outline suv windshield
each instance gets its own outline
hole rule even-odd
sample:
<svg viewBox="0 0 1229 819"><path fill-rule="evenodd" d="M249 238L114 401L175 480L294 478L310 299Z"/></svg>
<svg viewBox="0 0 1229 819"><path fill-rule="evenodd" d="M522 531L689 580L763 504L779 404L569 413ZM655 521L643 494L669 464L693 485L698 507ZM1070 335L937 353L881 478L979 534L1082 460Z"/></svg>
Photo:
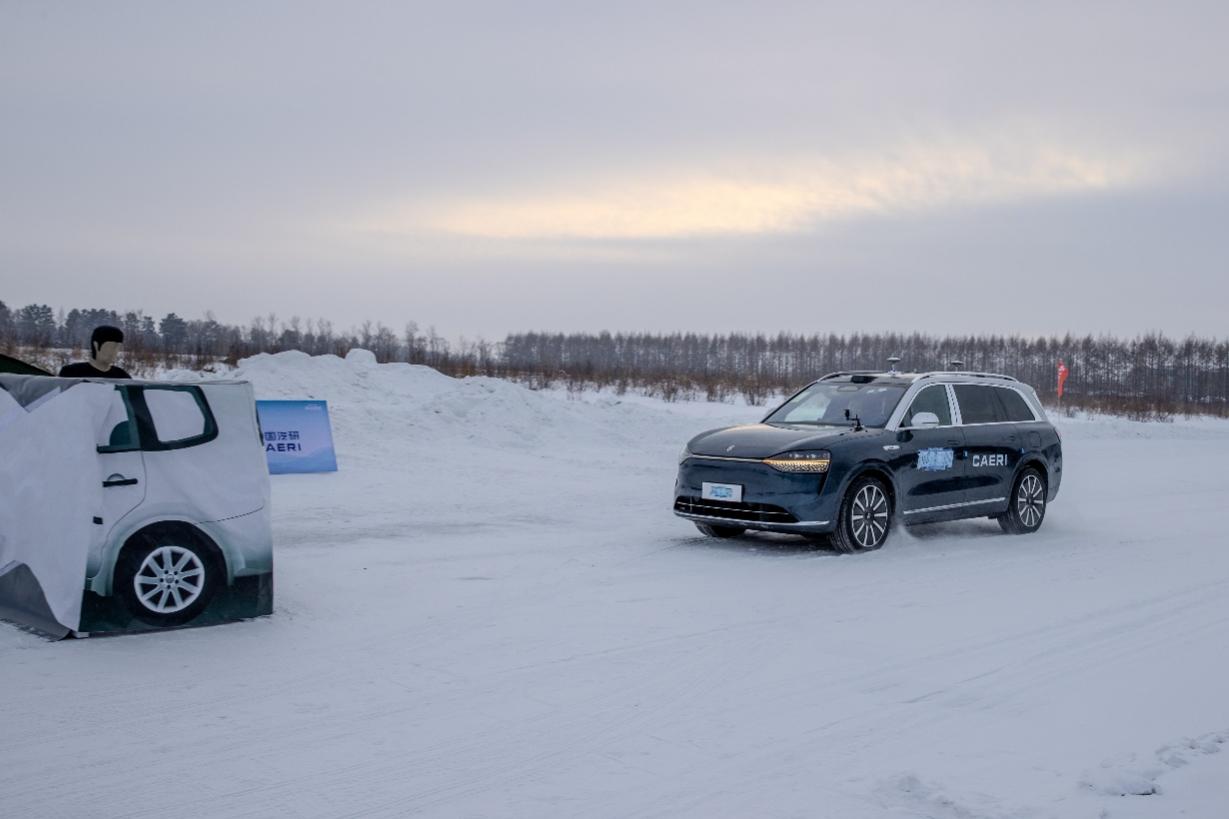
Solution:
<svg viewBox="0 0 1229 819"><path fill-rule="evenodd" d="M824 382L811 385L785 403L766 419L765 423L799 424L850 425L854 416L858 417L863 425L869 427L884 427L908 387L902 385L885 385ZM849 420L845 414L847 409L849 413Z"/></svg>

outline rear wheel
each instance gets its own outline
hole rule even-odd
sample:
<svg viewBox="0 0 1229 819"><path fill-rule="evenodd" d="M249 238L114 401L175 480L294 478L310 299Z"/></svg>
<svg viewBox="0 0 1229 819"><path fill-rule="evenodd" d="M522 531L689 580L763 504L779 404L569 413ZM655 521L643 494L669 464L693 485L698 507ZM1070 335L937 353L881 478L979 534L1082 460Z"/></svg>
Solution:
<svg viewBox="0 0 1229 819"><path fill-rule="evenodd" d="M832 547L843 553L856 553L870 551L880 548L886 540L890 531L892 510L889 496L885 486L878 478L867 477L856 480L847 492L842 502L836 528L831 537Z"/></svg>
<svg viewBox="0 0 1229 819"><path fill-rule="evenodd" d="M709 537L720 538L724 539L736 537L745 533L746 529L742 527L734 527L715 525L704 523L696 522L695 525L700 532Z"/></svg>
<svg viewBox="0 0 1229 819"><path fill-rule="evenodd" d="M187 527L173 526L157 526L138 533L125 548L117 565L114 581L115 591L133 617L147 624L157 626L173 626L187 624L206 608L222 580L222 573L212 551L205 545L203 538Z"/></svg>
<svg viewBox="0 0 1229 819"><path fill-rule="evenodd" d="M1044 478L1036 468L1028 467L1020 473L1014 484L1008 510L997 518L1001 528L1008 534L1027 534L1037 531L1044 519L1046 508L1046 486Z"/></svg>

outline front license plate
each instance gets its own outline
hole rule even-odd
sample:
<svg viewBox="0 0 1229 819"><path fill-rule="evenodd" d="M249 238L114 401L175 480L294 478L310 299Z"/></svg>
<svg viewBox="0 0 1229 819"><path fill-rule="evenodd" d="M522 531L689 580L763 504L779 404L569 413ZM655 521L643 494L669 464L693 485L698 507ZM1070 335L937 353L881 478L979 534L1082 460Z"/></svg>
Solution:
<svg viewBox="0 0 1229 819"><path fill-rule="evenodd" d="M742 502L743 486L739 485L716 483L702 482L702 499L709 500L732 502Z"/></svg>

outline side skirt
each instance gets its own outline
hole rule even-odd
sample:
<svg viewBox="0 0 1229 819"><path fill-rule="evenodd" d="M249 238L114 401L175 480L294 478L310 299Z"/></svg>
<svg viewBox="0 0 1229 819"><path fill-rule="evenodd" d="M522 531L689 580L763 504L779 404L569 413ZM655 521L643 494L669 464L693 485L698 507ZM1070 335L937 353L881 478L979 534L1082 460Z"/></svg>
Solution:
<svg viewBox="0 0 1229 819"><path fill-rule="evenodd" d="M919 508L902 512L905 525L997 515L1006 510L1008 502L1006 497L996 498Z"/></svg>

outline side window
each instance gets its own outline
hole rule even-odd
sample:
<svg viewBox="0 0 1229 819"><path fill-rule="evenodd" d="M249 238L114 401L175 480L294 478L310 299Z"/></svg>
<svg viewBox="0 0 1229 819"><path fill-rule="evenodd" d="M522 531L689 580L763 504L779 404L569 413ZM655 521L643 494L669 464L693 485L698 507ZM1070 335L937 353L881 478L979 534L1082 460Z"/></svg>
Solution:
<svg viewBox="0 0 1229 819"><path fill-rule="evenodd" d="M1001 406L995 395L996 389L992 387L977 385L955 385L954 389L959 404L962 422L966 424L991 423L1005 420Z"/></svg>
<svg viewBox="0 0 1229 819"><path fill-rule="evenodd" d="M934 385L925 388L917 395L902 421L902 426L907 427L912 426L914 416L922 412L929 412L935 414L939 419L939 424L946 426L952 424L952 416L946 388L941 385Z"/></svg>
<svg viewBox="0 0 1229 819"><path fill-rule="evenodd" d="M97 443L99 451L112 452L130 451L140 448L136 427L121 389L117 387L113 392Z"/></svg>
<svg viewBox="0 0 1229 819"><path fill-rule="evenodd" d="M1031 422L1036 420L1032 410L1026 401L1016 390L1009 388L1000 388L996 391L1006 413L1006 420L1016 422Z"/></svg>
<svg viewBox="0 0 1229 819"><path fill-rule="evenodd" d="M208 421L196 391L164 389L149 387L144 390L144 396L159 444L171 446L204 436L208 430Z"/></svg>

